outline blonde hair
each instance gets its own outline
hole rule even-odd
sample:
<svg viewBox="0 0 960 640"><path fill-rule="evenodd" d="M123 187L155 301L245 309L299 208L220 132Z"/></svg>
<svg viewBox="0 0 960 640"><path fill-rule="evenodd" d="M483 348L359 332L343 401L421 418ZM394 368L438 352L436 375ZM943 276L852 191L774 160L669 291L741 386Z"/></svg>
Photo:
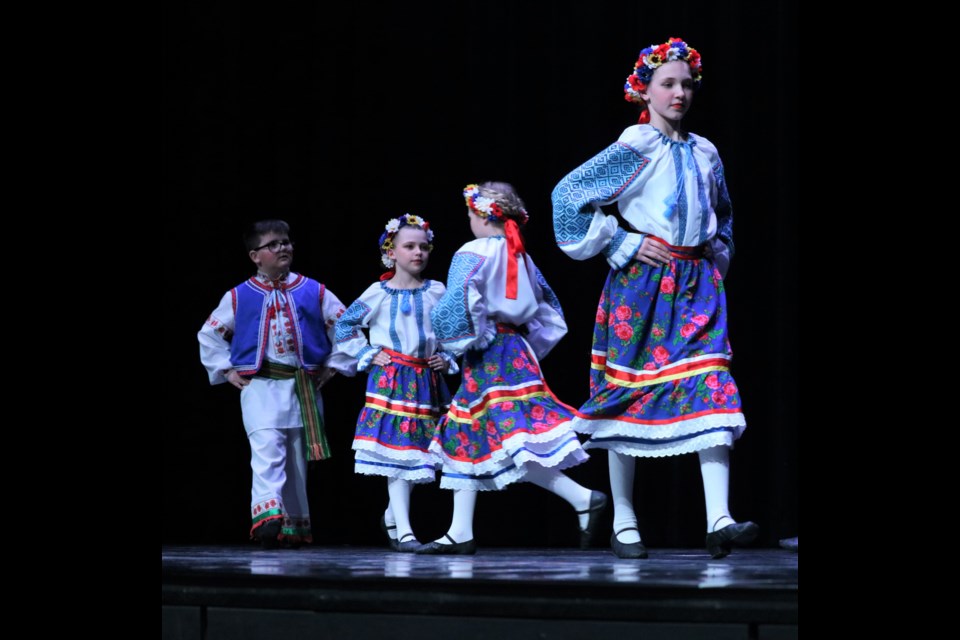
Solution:
<svg viewBox="0 0 960 640"><path fill-rule="evenodd" d="M515 188L510 183L494 181L487 181L478 185L480 194L483 197L492 199L502 208L504 217L514 219L518 224L522 225L526 223L528 216L524 202L519 196Z"/></svg>

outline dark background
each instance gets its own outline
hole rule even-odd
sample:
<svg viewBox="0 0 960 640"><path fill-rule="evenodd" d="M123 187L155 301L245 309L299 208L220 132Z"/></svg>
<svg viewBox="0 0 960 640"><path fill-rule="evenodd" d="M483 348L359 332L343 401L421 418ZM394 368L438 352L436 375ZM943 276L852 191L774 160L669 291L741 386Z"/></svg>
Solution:
<svg viewBox="0 0 960 640"><path fill-rule="evenodd" d="M314 4L269 3L253 9L224 2L164 10L164 196L173 265L163 312L163 345L172 392L162 418L163 543L237 543L246 540L249 525L250 455L235 388L209 385L198 357L196 332L224 292L254 273L240 238L246 223L274 216L290 221L297 245L294 269L324 282L347 306L381 273L377 240L388 218L410 211L429 220L437 235L427 277L444 280L451 255L471 237L460 190L469 182L504 180L515 184L532 217L525 233L527 246L562 302L571 331L543 363L546 378L561 400L576 406L586 400L593 314L608 267L601 257L579 263L564 256L554 243L549 193L562 176L613 142L638 116L620 90L641 48L679 35L702 53L704 82L686 122L689 129L714 141L723 157L735 214L736 257L726 280L734 367L749 426L732 455L731 507L735 517L759 522L765 546L798 531L797 128L796 3L784 0L766 3L696 1L672 4L636 2L464 2L429 12L409 3L383 8L357 1L326 10ZM337 377L323 389L332 460L311 464L309 484L315 541L321 544L381 544L378 520L387 500L384 478L354 475L350 447L355 421L363 403L364 379ZM702 547L705 525L702 487L696 455L638 461L635 501L647 546ZM573 546L577 538L576 518L564 501L523 482L479 497L474 529L480 546ZM414 490L412 521L421 542L439 537L450 521L451 494L433 483ZM609 492L605 451L568 473L590 487ZM599 541L609 536L609 512Z"/></svg>

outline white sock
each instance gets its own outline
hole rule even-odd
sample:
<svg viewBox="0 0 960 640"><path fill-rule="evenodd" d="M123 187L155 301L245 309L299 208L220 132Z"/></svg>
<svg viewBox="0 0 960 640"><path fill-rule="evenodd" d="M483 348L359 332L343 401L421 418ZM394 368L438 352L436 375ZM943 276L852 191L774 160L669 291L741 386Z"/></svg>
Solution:
<svg viewBox="0 0 960 640"><path fill-rule="evenodd" d="M616 536L619 541L626 544L640 542L642 537L637 529L637 519L633 504L633 491L635 467L635 457L615 452L611 450L608 454L608 460L611 488L611 495L614 508L613 531L617 532L629 528L631 530L625 531Z"/></svg>
<svg viewBox="0 0 960 640"><path fill-rule="evenodd" d="M474 536L472 527L477 495L476 491L454 489L454 505L451 525L446 535L453 539L457 543L469 542ZM435 541L442 544L452 544L447 537L442 537Z"/></svg>
<svg viewBox="0 0 960 640"><path fill-rule="evenodd" d="M729 475L729 446L716 446L698 452L704 489L708 533L735 523L730 515L728 503Z"/></svg>
<svg viewBox="0 0 960 640"><path fill-rule="evenodd" d="M388 500L388 504L383 516L384 522L387 527L386 533L391 540L397 540L397 532L396 525L392 511L391 504Z"/></svg>
<svg viewBox="0 0 960 640"><path fill-rule="evenodd" d="M396 527L396 534L398 541L407 542L411 540L412 530L409 519L410 501L412 487L411 482L397 478L387 478L388 492L390 499L388 510L392 514Z"/></svg>
<svg viewBox="0 0 960 640"><path fill-rule="evenodd" d="M546 468L531 464L527 466L525 475L523 479L547 490L567 501L576 511L589 509L592 491L584 487L556 469ZM589 514L578 514L579 525L582 530L587 525Z"/></svg>

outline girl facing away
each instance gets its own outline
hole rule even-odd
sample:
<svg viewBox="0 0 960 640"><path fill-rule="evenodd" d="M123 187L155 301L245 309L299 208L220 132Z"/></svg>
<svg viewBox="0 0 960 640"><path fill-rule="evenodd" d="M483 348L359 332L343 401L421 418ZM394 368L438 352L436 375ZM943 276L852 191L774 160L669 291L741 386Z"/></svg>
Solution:
<svg viewBox="0 0 960 640"><path fill-rule="evenodd" d="M441 462L441 487L455 491L452 523L444 536L417 549L418 554L474 554L477 548L473 533L473 518L478 491L500 490L517 481L529 481L565 499L579 515L582 547L588 547L598 517L608 502L604 494L581 486L560 471L588 459L569 423L575 410L559 401L546 385L539 363L568 331L558 299L525 249L518 228L529 219L523 203L511 184L489 181L481 185L468 185L464 191L469 225L476 239L463 245L455 255L450 266L446 293L432 311L433 327L445 350L463 356L461 385L430 446Z"/></svg>

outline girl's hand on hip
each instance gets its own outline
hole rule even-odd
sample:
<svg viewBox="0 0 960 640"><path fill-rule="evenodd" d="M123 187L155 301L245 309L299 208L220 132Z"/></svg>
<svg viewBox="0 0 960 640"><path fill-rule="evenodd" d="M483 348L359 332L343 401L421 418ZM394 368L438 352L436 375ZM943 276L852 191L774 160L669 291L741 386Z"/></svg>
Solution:
<svg viewBox="0 0 960 640"><path fill-rule="evenodd" d="M649 236L645 236L636 254L636 259L648 265L656 267L669 263L672 257L669 250L665 245Z"/></svg>
<svg viewBox="0 0 960 640"><path fill-rule="evenodd" d="M440 355L434 354L428 360L428 364L430 368L434 370L439 372L443 372L447 367L447 363Z"/></svg>

